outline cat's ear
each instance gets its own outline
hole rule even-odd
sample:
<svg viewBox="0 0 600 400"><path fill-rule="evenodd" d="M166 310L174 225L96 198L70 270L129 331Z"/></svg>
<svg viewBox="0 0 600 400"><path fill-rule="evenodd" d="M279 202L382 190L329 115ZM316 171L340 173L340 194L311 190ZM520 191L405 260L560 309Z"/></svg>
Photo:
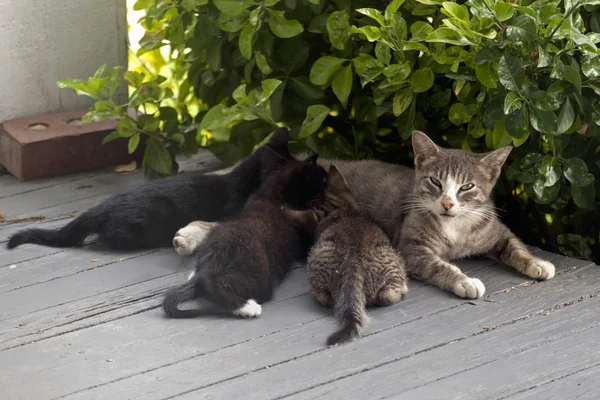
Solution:
<svg viewBox="0 0 600 400"><path fill-rule="evenodd" d="M327 188L327 192L332 195L342 199L349 204L355 209L358 210L358 206L353 196L343 175L336 166L332 164L330 167L328 174Z"/></svg>
<svg viewBox="0 0 600 400"><path fill-rule="evenodd" d="M280 155L286 158L290 159L291 155L288 149L289 133L290 135L289 129L283 127L276 129L267 143L268 146Z"/></svg>
<svg viewBox="0 0 600 400"><path fill-rule="evenodd" d="M319 156L318 154L314 154L306 159L305 161L307 164L311 164L316 165L317 161L317 160Z"/></svg>
<svg viewBox="0 0 600 400"><path fill-rule="evenodd" d="M495 181L498 177L505 162L512 150L512 146L507 146L486 154L480 160L480 164L486 167L491 173L491 180Z"/></svg>
<svg viewBox="0 0 600 400"><path fill-rule="evenodd" d="M412 134L412 139L413 151L415 156L414 161L416 168L420 167L426 159L436 156L440 151L439 147L424 133L420 131L416 130Z"/></svg>
<svg viewBox="0 0 600 400"><path fill-rule="evenodd" d="M316 213L309 209L305 210L297 210L289 208L285 206L281 206L281 210L288 219L310 232L314 232L318 223Z"/></svg>

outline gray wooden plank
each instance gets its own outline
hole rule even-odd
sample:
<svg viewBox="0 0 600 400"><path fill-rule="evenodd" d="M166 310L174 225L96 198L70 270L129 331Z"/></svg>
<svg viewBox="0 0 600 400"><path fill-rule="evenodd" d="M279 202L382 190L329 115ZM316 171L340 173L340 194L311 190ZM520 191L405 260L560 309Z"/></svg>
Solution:
<svg viewBox="0 0 600 400"><path fill-rule="evenodd" d="M74 398L110 398L115 396L125 398L135 392L135 397L155 398L180 391L182 386L196 384L212 385L269 365L285 362L323 350L323 341L334 326L330 318L305 318L306 313L317 307L316 311L329 315L329 311L315 306L315 301L303 295L295 301L302 304L286 303L286 307L304 323L295 327L283 329L269 335L222 349L216 353L205 354L175 363L171 362L162 367L150 369L141 373L134 374L128 378L122 377L109 384L104 383L89 390L80 391ZM371 334L384 332L396 327L427 320L430 315L435 320L440 312L467 303L433 287L426 286L417 288L409 293L405 302L396 306L372 311L373 322L370 328ZM279 311L277 307L273 312L265 312L261 317L265 324L278 325ZM484 266L488 273L502 273L495 269L489 269ZM405 309L406 317L398 309ZM418 336L415 331L407 336ZM210 365L210 371L206 371L206 365ZM464 320L459 325L464 326ZM176 346L172 351L178 351ZM168 346L173 346L171 341Z"/></svg>
<svg viewBox="0 0 600 400"><path fill-rule="evenodd" d="M535 386L526 388L520 393L506 397L507 399L516 400L532 400L536 399L555 400L562 400L567 399L572 400L597 399L600 392L600 385L598 381L600 374L600 366L595 359L595 366L587 366L576 372L566 374L566 375L541 384L536 384ZM592 344L594 351L597 347L597 342Z"/></svg>
<svg viewBox="0 0 600 400"><path fill-rule="evenodd" d="M475 306L465 304L410 323L400 324L381 321L373 317L372 330L357 342L344 346L327 349L319 348L316 342L308 343L306 338L293 342L294 348L305 352L292 357L287 354L275 363L271 363L268 369L258 368L239 375L233 375L220 383L198 384L199 390L190 392L188 398L199 396L212 396L216 398L233 398L240 396L247 398L264 398L265 392L261 391L262 383L269 382L269 398L287 395L336 380L388 362L464 339L486 330L482 327L498 327L531 318L536 312L576 299L583 293L600 293L600 282L597 266L593 265L565 273L551 281L515 289L509 292L500 292L491 296L492 302L480 302ZM545 293L545 296L534 296L534 301L530 301L530 293ZM406 304L407 315L414 315ZM308 331L304 333L309 336L314 332ZM268 361L261 357L261 362Z"/></svg>
<svg viewBox="0 0 600 400"><path fill-rule="evenodd" d="M558 367L554 370L546 357L552 353L552 349L560 349L560 357L565 358L564 367L568 370L590 363L594 353L600 350L590 342L587 333L598 328L600 321L597 316L600 305L600 299L592 298L569 307L564 307L548 314L540 314L497 329L475 335L402 358L346 377L285 397L291 399L312 399L335 395L336 398L444 398L493 399L503 396L492 389L497 386L510 393L543 381L549 376L560 376ZM484 375L490 377L490 385L485 386L478 381L466 386L461 379L462 374L472 372L480 377ZM590 352L575 354L562 340L574 338L588 345ZM445 379L454 383L454 387L447 385L445 390L422 393L420 389ZM508 369L518 377L502 377L498 371L505 369L497 362L514 364ZM530 366L520 365L523 356L531 361ZM545 364L549 368L543 371ZM600 391L598 384L595 391Z"/></svg>

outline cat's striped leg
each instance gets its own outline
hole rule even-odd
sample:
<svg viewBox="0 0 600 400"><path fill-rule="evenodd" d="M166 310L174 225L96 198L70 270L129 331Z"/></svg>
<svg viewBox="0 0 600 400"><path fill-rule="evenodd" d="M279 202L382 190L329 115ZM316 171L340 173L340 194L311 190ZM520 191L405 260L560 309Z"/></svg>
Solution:
<svg viewBox="0 0 600 400"><path fill-rule="evenodd" d="M218 222L214 222L194 221L178 231L177 232L173 240L173 245L176 252L181 255L187 255L192 254L197 247L204 239L208 233Z"/></svg>
<svg viewBox="0 0 600 400"><path fill-rule="evenodd" d="M512 267L521 273L534 279L545 280L553 278L555 274L555 266L550 262L537 257L531 254L527 248L506 226L502 225L500 234L497 240L488 254L492 258L498 260Z"/></svg>
<svg viewBox="0 0 600 400"><path fill-rule="evenodd" d="M471 278L466 275L456 266L444 260L436 254L428 247L416 244L412 244L410 240L406 240L402 248L402 253L406 262L407 271L411 277L439 287L444 290L452 292L460 297L473 299L480 298L485 293L485 286L479 279Z"/></svg>

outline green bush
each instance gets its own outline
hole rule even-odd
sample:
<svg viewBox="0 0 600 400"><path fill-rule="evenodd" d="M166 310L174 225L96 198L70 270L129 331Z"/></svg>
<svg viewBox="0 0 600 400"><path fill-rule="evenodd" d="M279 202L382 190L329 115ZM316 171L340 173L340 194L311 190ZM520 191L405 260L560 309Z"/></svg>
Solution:
<svg viewBox="0 0 600 400"><path fill-rule="evenodd" d="M130 70L123 75L133 91L127 105L116 105L111 98L120 81L120 69L111 69L105 77L101 68L90 80L64 80L58 84L98 100L85 118L90 121L119 117L116 131L105 139L127 138L130 152L135 150L142 135L148 135L143 166L165 176L177 171L176 154L195 154L199 146L206 147L230 164L246 155L277 126L290 126L296 150L308 147L326 157L382 159L393 162L411 163L410 133L415 129L423 130L441 145L479 152L511 144L515 147L495 194L501 217L527 242L571 256L600 261L600 216L597 210L597 188L599 172L600 104L600 0L569 1L547 0L474 0L456 3L433 0L380 1L372 0L267 0L261 1L209 0L138 0L135 8L147 10L143 23L146 30L138 55L169 45L170 77ZM128 106L141 112L135 119L125 115Z"/></svg>

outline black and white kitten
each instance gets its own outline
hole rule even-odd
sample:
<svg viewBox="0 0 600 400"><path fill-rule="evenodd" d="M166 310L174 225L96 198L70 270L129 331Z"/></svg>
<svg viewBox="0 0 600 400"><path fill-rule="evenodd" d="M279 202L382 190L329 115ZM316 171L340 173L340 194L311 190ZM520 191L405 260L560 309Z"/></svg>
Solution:
<svg viewBox="0 0 600 400"><path fill-rule="evenodd" d="M69 247L81 245L88 235L97 234L100 242L110 248L129 250L170 246L176 231L192 221L218 221L238 215L250 195L255 192L270 173L286 162L293 159L288 150L289 132L287 128L281 128L275 131L269 142L236 166L231 172L221 175L215 174L189 173L175 177L151 181L117 195L86 211L63 227L55 230L39 229L30 229L18 232L9 239L8 248L12 249L22 244L29 243L55 247Z"/></svg>
<svg viewBox="0 0 600 400"><path fill-rule="evenodd" d="M270 300L276 286L286 275L295 262L301 261L305 257L312 242L312 234L302 229L288 218L282 209L282 204L298 210L306 208L308 204L323 197L327 179L327 172L316 164L316 155L304 161L292 160L268 177L256 194L252 196L238 218L217 224L210 231L196 250L197 258L195 271L185 284L168 292L163 302L164 311L170 317L191 317L199 315L199 310L180 310L179 305L202 297L240 317L255 317L261 314L261 303Z"/></svg>

